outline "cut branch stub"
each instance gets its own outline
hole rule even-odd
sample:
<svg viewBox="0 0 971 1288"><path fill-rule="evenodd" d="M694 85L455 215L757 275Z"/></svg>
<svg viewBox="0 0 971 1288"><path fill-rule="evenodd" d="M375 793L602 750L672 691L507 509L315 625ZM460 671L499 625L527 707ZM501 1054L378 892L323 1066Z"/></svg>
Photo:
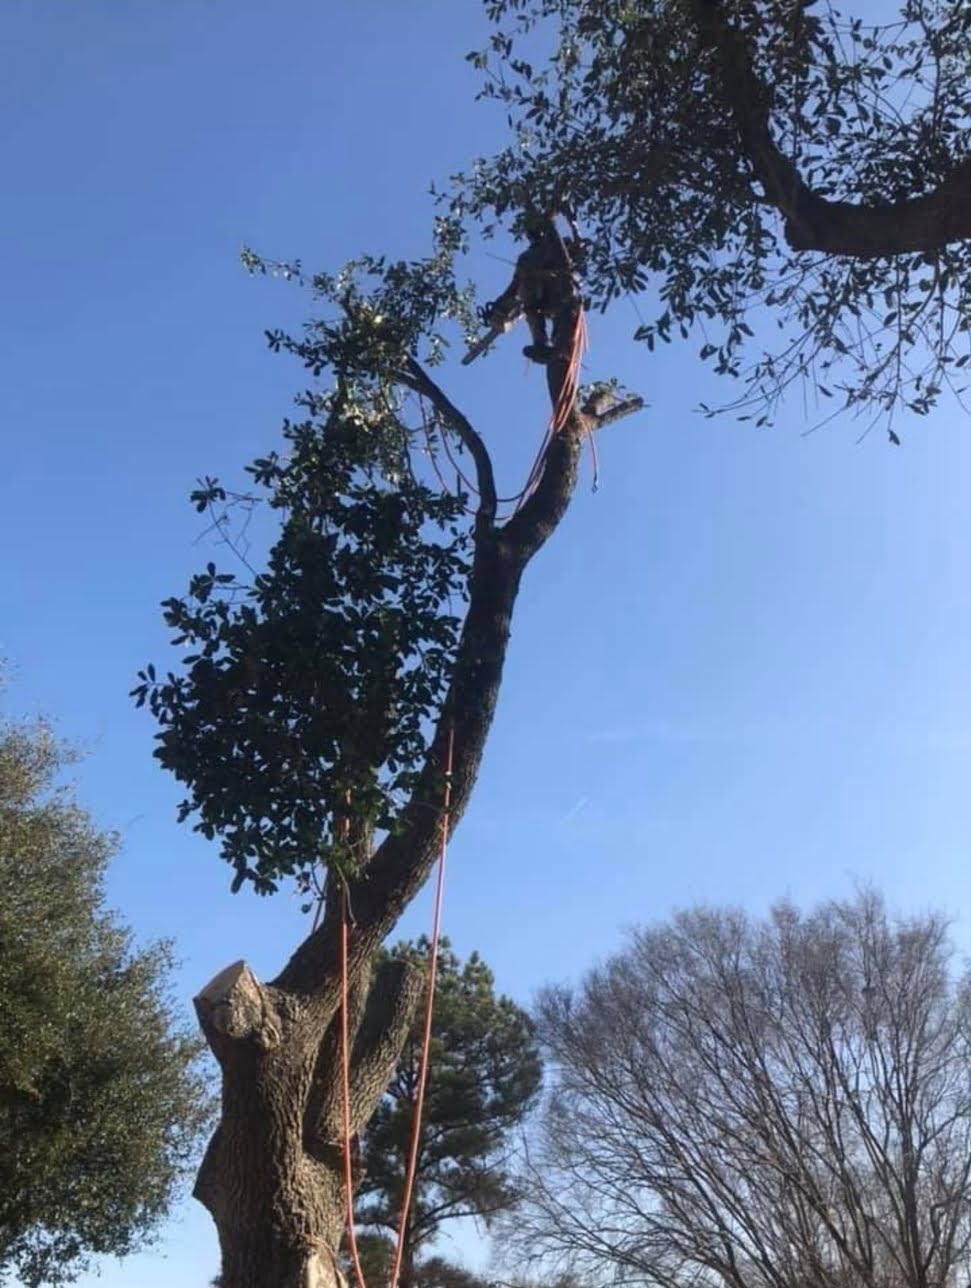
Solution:
<svg viewBox="0 0 971 1288"><path fill-rule="evenodd" d="M193 1001L200 1024L211 1046L221 1038L237 1041L252 1039L265 1051L279 1045L281 1037L281 1025L263 987L245 961L240 960L221 971L207 984Z"/></svg>

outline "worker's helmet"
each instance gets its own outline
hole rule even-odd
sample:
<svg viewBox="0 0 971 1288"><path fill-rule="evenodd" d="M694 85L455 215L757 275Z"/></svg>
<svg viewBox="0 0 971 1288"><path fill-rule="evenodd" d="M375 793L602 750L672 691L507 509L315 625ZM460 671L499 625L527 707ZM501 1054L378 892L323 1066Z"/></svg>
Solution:
<svg viewBox="0 0 971 1288"><path fill-rule="evenodd" d="M548 219L534 211L525 211L521 217L520 223L523 233L533 245L542 240L548 232Z"/></svg>

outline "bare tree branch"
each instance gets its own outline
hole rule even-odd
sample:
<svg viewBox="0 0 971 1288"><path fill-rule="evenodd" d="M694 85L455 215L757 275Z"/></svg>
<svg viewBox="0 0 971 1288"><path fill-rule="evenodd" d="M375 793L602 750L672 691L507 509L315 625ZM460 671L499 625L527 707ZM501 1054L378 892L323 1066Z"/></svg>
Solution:
<svg viewBox="0 0 971 1288"><path fill-rule="evenodd" d="M819 1288L959 1288L971 1244L971 1034L968 1021L968 981L950 978L945 922L933 915L893 921L873 895L802 916L784 905L761 924L737 914L706 910L678 915L673 924L640 932L626 951L589 976L578 996L555 989L540 1002L540 1031L558 1071L527 1185L527 1206L517 1213L512 1247L598 1276L611 1267L671 1286L712 1273L733 1288L790 1288L811 1283Z"/></svg>
<svg viewBox="0 0 971 1288"><path fill-rule="evenodd" d="M475 468L479 503L477 517L480 522L490 524L494 522L497 508L497 495L491 458L483 440L471 424L414 358L409 358L405 369L401 374L401 379L407 386L428 399L446 424L453 430L472 458Z"/></svg>

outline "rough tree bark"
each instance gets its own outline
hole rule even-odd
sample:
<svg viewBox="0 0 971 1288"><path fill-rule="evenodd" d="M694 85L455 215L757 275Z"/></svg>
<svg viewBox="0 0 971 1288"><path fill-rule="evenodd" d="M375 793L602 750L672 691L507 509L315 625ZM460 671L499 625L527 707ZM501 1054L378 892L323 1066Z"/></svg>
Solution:
<svg viewBox="0 0 971 1288"><path fill-rule="evenodd" d="M202 1163L194 1192L216 1221L223 1258L222 1288L340 1288L342 1277L337 1258L344 1225L339 966L341 891L333 878L326 890L322 924L301 943L276 980L262 984L242 961L225 969L194 999L199 1021L222 1073L221 1118ZM473 459L479 496L467 612L450 689L422 771L399 830L381 843L364 871L346 890L350 909L348 1026L351 1037L351 1129L359 1133L391 1078L422 991L421 973L399 962L386 964L371 981L373 955L430 873L442 833L445 753L454 729L450 826L461 818L475 782L498 696L513 609L523 570L562 519L575 486L580 445L586 433L640 406L639 399L599 416L578 407L550 446L539 485L513 518L500 526L491 458L478 433L418 364L410 360L399 374L402 385L427 397ZM553 405L567 371L559 360L546 368Z"/></svg>

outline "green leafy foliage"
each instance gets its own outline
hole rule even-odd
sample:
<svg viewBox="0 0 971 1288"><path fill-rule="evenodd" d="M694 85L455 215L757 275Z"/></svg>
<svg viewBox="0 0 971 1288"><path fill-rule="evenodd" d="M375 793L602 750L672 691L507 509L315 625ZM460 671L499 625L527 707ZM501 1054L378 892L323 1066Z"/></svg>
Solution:
<svg viewBox="0 0 971 1288"><path fill-rule="evenodd" d="M45 726L0 725L0 1281L13 1272L29 1287L75 1279L91 1253L128 1254L147 1238L166 1213L209 1115L205 1086L195 1064L199 1048L175 1020L166 992L172 954L165 943L136 950L127 931L103 907L102 878L115 844L54 783L67 758Z"/></svg>
<svg viewBox="0 0 971 1288"><path fill-rule="evenodd" d="M416 261L389 261L384 257L363 255L349 262L335 274L320 272L307 280L300 262L268 261L244 247L241 262L251 273L275 276L309 285L316 299L340 309L337 318L309 323L301 340L274 333L271 337L299 356L317 376L328 367L345 378L355 375L369 385L394 383L395 369L402 355L411 354L432 367L441 361L449 346L448 332L455 323L470 335L476 328L473 287L459 285L454 272L457 258L469 248L462 220L449 213L435 218L432 255Z"/></svg>
<svg viewBox="0 0 971 1288"><path fill-rule="evenodd" d="M329 866L345 877L361 869L374 830L391 831L425 756L428 731L448 689L469 562L465 500L421 479L414 458L428 448L427 427L408 423L400 372L422 337L434 336L436 319L460 317L466 305L452 278L448 245L416 265L361 259L336 276L314 279L314 294L332 307L326 319L311 322L299 338L269 332L270 347L296 354L315 377L328 373L334 382L328 392L308 391L298 398L307 419L283 425L284 452L272 452L247 467L257 492L236 499L251 508L263 500L280 523L264 570L243 581L211 564L191 581L187 596L166 600L163 613L177 645L190 647L181 672L159 679L151 666L141 673L133 696L159 720L157 759L190 789L179 817L196 816L195 830L221 839L223 856L235 867L234 889L249 880L261 894L275 891L282 876L296 876L308 889L319 868ZM227 502L227 489L208 477L191 496L200 512ZM267 267L248 251L246 262L255 272Z"/></svg>
<svg viewBox="0 0 971 1288"><path fill-rule="evenodd" d="M486 1221L515 1204L517 1193L506 1166L510 1133L520 1124L535 1101L543 1072L529 1016L507 997L496 996L492 973L477 954L472 954L463 965L443 940L440 959L422 1143L405 1249L405 1288L420 1284L449 1283L448 1264L435 1257L418 1261L418 1253L434 1239L444 1221L469 1215ZM419 1017L406 1044L393 1081L362 1138L364 1173L357 1213L359 1224L372 1233L397 1230L420 1065L423 1019ZM415 944L399 944L391 954L428 961L429 943L423 938Z"/></svg>
<svg viewBox="0 0 971 1288"><path fill-rule="evenodd" d="M480 161L446 198L454 216L499 220L528 201L551 209L569 203L587 236L586 285L600 307L625 293L649 295L654 312L636 332L649 349L700 331L700 356L721 374L742 378L747 389L731 405L741 416L768 419L788 386L806 379L840 407L887 417L900 405L924 415L947 387L960 394L971 348L971 241L953 241L927 253L852 258L792 250L783 236L783 222L744 152L714 52L698 31L705 4L663 0L484 0L496 29L487 48L468 57L484 73L483 97L499 100L509 112L516 139L493 158ZM725 6L733 41L745 51L764 90L770 136L817 197L877 207L928 193L969 153L971 14L963 0L904 0L899 15L879 24L804 0L745 0Z"/></svg>

